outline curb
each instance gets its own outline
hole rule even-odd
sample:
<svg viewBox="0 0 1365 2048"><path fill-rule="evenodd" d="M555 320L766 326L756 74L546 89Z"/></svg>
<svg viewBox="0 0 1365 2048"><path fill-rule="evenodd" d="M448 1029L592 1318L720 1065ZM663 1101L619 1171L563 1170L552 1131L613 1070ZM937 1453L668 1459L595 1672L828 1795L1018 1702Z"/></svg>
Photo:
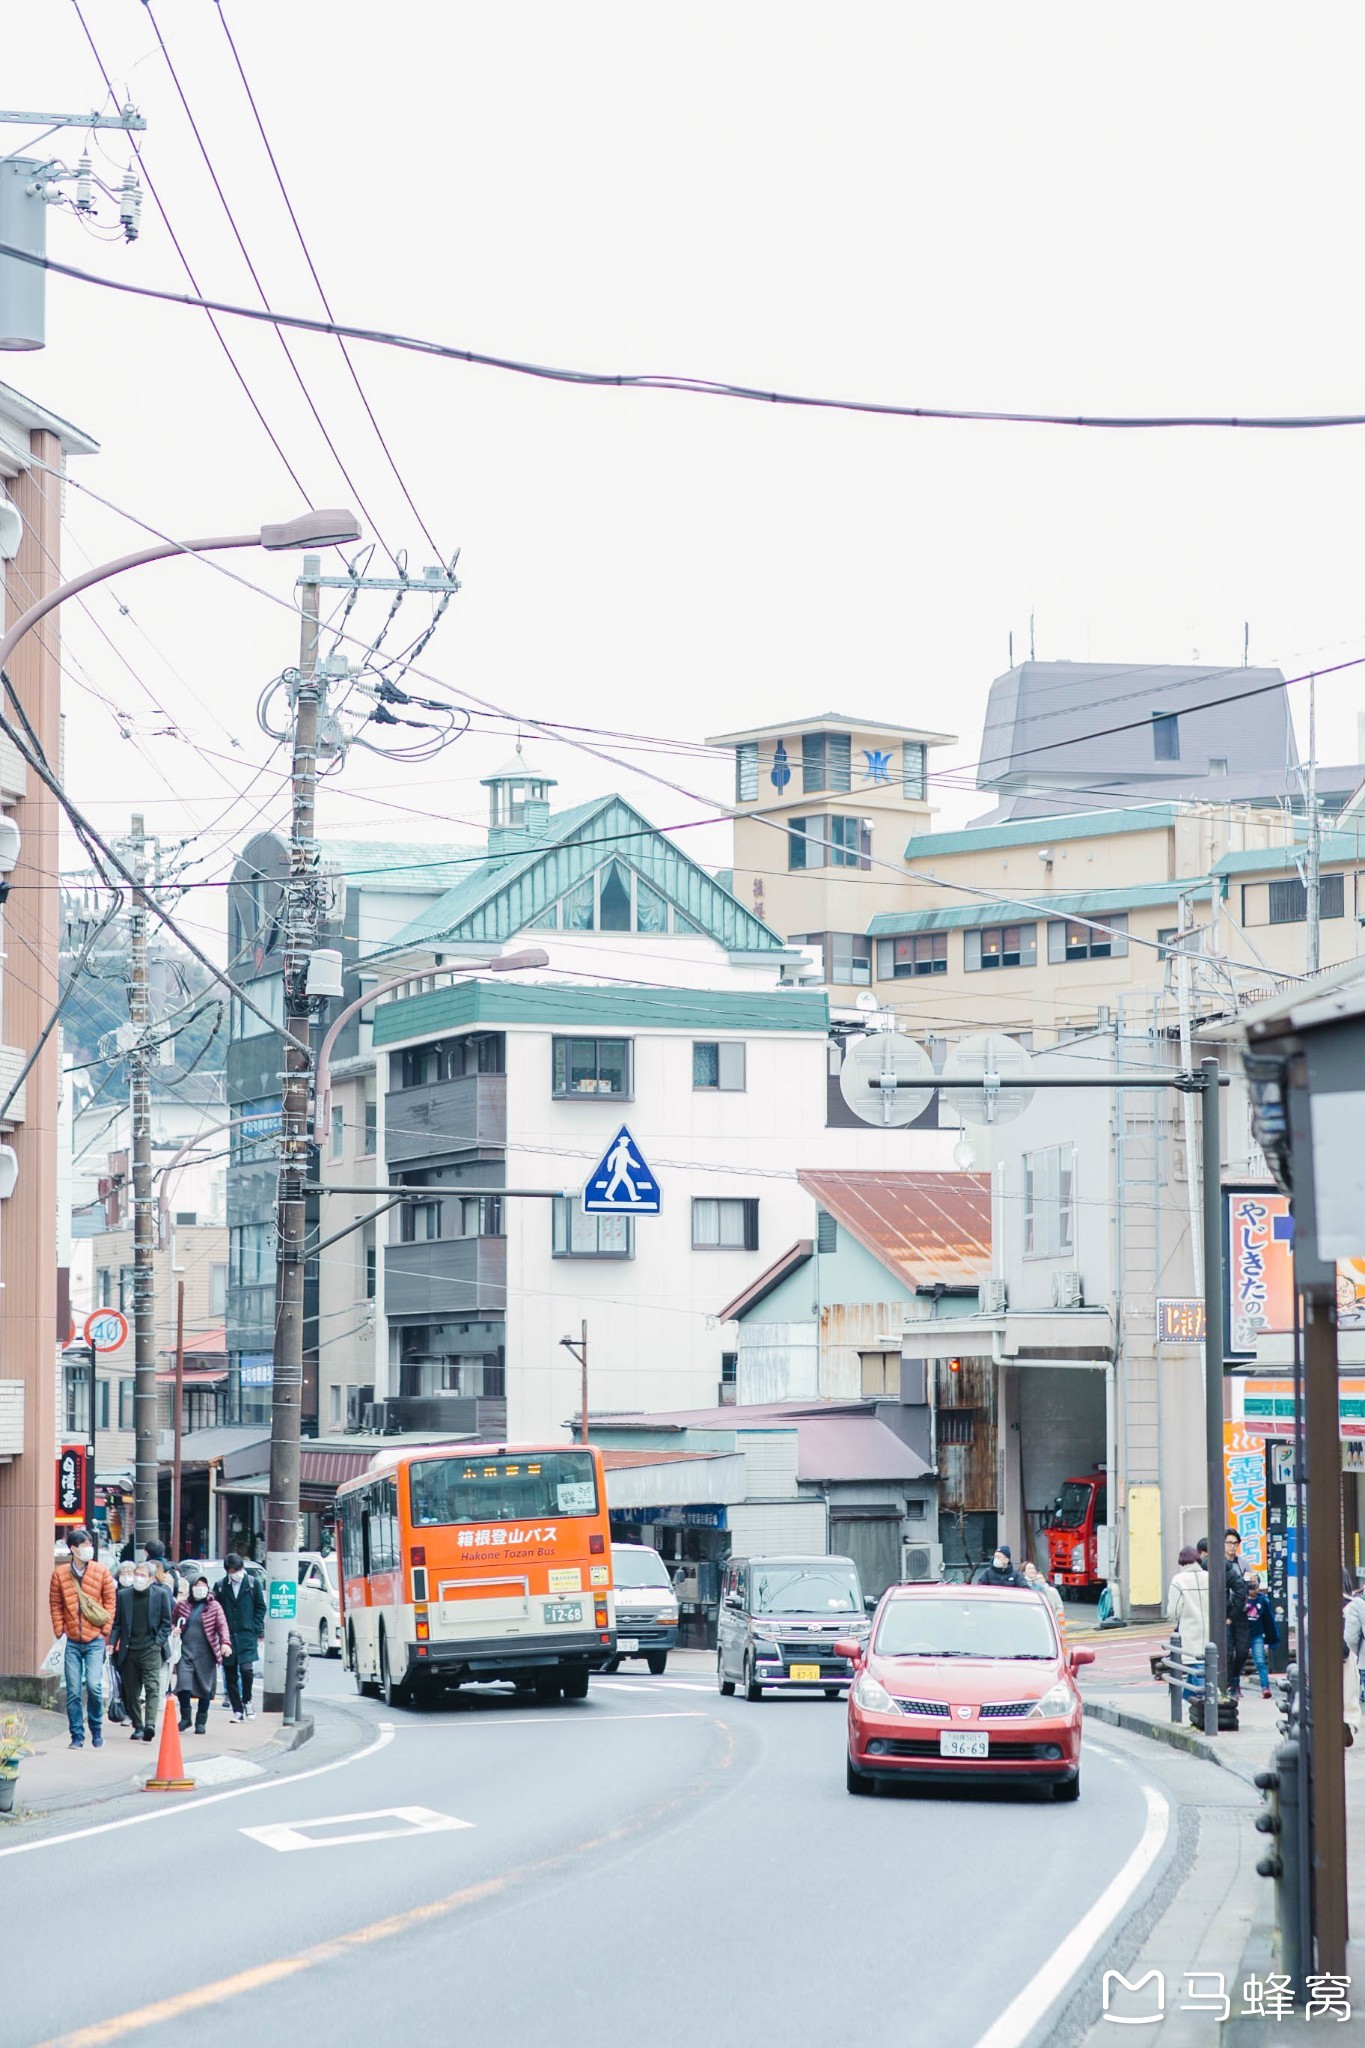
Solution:
<svg viewBox="0 0 1365 2048"><path fill-rule="evenodd" d="M1229 1756L1225 1746L1209 1740L1184 1724L1164 1723L1141 1714L1114 1706L1107 1701L1085 1699L1083 1695L1083 1713L1102 1722L1165 1744L1231 1771L1249 1784L1253 1783L1256 1771L1266 1767L1263 1763L1250 1770L1234 1756Z"/></svg>
<svg viewBox="0 0 1365 2048"><path fill-rule="evenodd" d="M10 1813L0 1817L0 1834L5 1823L18 1824L104 1805L133 1795L144 1788L144 1780L134 1780L111 1786L94 1795L68 1797L57 1795L42 1806L16 1808ZM289 1754L313 1739L316 1724L312 1715L302 1715L296 1725L282 1728L279 1734L253 1753L252 1760L276 1758Z"/></svg>

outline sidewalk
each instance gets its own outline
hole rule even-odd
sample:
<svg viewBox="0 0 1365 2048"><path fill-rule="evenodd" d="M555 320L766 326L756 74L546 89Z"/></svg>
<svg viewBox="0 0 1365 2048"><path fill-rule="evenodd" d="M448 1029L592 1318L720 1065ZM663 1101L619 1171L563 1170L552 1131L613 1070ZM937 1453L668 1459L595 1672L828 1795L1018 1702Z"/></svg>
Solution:
<svg viewBox="0 0 1365 2048"><path fill-rule="evenodd" d="M1231 1996L1233 2016L1218 2032L1227 2048L1247 2048L1279 2038L1282 2022L1239 2016L1243 1987L1250 1979L1264 1980L1279 1968L1275 1935L1275 1886L1257 1874L1254 1866L1270 1845L1251 1825L1258 1805L1250 1809L1201 1807L1199 1837L1191 1874L1146 1939L1129 1978L1153 1968L1165 1973L1169 2002L1161 2036L1163 2048L1188 2042L1210 2048L1216 2036L1208 2014L1184 2014L1174 2009L1190 1970L1221 1973ZM1168 1687L1132 1673L1130 1659L1126 1670L1105 1672L1099 1664L1079 1674L1086 1715L1216 1765L1251 1786L1257 1773L1268 1768L1280 1739L1275 1702L1244 1688L1237 1730L1208 1738L1187 1723L1171 1723ZM1365 1731L1357 1724L1354 1745L1346 1753L1348 1892L1355 1939L1348 1944L1347 1971L1352 1983L1353 2018L1335 2040L1365 2040Z"/></svg>
<svg viewBox="0 0 1365 2048"><path fill-rule="evenodd" d="M21 1762L14 1813L0 1818L0 1826L113 1799L141 1790L147 1779L155 1774L160 1737L152 1744L131 1741L128 1725L104 1721L104 1747L94 1750L88 1737L84 1749L72 1752L65 1715L20 1706L29 1728L28 1739L36 1753ZM280 1714L259 1713L254 1719L234 1724L219 1698L211 1710L208 1731L201 1737L189 1732L180 1736L186 1775L202 1787L216 1786L258 1774L272 1755L283 1753L310 1739L313 1721L306 1714L297 1726L285 1729Z"/></svg>

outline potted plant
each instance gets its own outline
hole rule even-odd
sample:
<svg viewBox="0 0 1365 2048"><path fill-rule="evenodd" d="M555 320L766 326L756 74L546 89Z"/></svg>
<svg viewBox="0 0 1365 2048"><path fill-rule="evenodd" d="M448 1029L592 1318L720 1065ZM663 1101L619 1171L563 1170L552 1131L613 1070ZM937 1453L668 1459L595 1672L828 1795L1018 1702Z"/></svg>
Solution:
<svg viewBox="0 0 1365 2048"><path fill-rule="evenodd" d="M12 1812L13 1808L20 1760L25 1756L35 1753L27 1741L28 1723L22 1715L13 1710L0 1714L0 1813Z"/></svg>

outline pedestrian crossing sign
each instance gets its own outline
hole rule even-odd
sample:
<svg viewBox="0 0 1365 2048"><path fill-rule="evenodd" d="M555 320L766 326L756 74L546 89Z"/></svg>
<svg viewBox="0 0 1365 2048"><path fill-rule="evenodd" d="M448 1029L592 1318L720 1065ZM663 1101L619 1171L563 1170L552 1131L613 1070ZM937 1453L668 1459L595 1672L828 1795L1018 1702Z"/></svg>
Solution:
<svg viewBox="0 0 1365 2048"><path fill-rule="evenodd" d="M600 1162L590 1175L583 1189L582 1206L586 1214L611 1214L658 1215L661 1207L660 1188L626 1125L622 1125Z"/></svg>

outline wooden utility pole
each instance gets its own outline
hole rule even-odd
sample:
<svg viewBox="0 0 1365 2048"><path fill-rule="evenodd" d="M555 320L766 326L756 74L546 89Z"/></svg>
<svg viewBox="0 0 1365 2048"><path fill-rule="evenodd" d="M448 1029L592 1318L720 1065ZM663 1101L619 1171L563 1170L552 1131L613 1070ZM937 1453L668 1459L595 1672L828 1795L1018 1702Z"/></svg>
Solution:
<svg viewBox="0 0 1365 2048"><path fill-rule="evenodd" d="M319 556L307 555L302 563L300 664L291 688L293 715L292 810L289 875L284 898L284 1072L276 1223L277 1250L270 1476L266 1518L268 1602L265 1641L263 1704L268 1712L283 1709L287 1650L297 1606L300 1437L302 1390L306 1211L305 1189L311 1144L311 1055L308 1049L312 1004L306 989L310 953L315 946L319 907L315 818L320 689L316 676L319 635Z"/></svg>
<svg viewBox="0 0 1365 2048"><path fill-rule="evenodd" d="M155 1210L153 1200L149 1026L150 1008L147 896L139 885L131 899L128 1005L134 1041L128 1051L132 1137L134 1259L133 1320L134 1332L135 1538L139 1547L160 1534L157 1447L158 1425L156 1371ZM133 815L128 866L140 886L147 877L147 846L142 815Z"/></svg>
<svg viewBox="0 0 1365 2048"><path fill-rule="evenodd" d="M581 1335L578 1341L566 1336L560 1340L562 1347L568 1349L580 1366L580 1441L585 1445L589 1439L588 1333L587 1323L585 1318L581 1324Z"/></svg>
<svg viewBox="0 0 1365 2048"><path fill-rule="evenodd" d="M173 1436L173 1457L170 1548L173 1560L179 1563L181 1542L182 1456L184 1378L184 1282L182 1278L177 1282Z"/></svg>

